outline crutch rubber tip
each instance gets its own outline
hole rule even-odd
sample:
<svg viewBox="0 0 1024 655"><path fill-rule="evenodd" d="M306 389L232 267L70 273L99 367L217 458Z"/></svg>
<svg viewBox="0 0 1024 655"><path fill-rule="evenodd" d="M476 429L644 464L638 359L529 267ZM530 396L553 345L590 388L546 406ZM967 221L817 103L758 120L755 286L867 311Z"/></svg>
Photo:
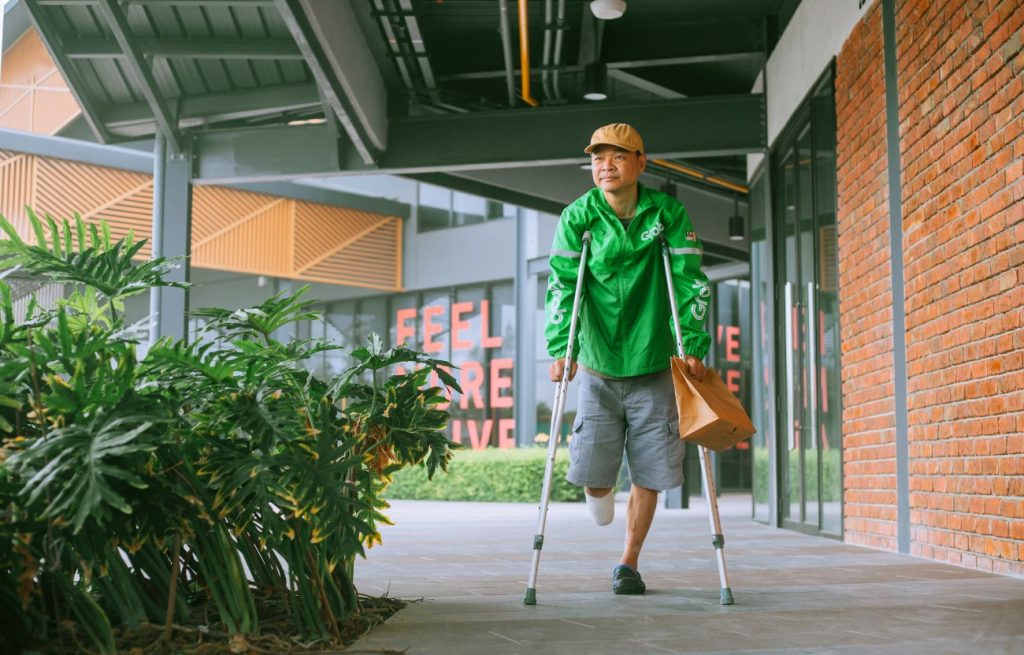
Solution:
<svg viewBox="0 0 1024 655"><path fill-rule="evenodd" d="M721 589L721 605L733 605L734 601L732 593L730 587L726 587Z"/></svg>
<svg viewBox="0 0 1024 655"><path fill-rule="evenodd" d="M536 588L527 588L523 603L526 605L536 605Z"/></svg>

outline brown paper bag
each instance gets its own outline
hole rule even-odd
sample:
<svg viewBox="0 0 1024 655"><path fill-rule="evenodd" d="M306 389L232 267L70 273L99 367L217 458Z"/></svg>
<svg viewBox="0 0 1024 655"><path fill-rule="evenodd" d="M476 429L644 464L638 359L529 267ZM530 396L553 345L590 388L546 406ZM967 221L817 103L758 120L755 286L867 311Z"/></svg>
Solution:
<svg viewBox="0 0 1024 655"><path fill-rule="evenodd" d="M750 437L757 431L737 398L728 390L715 370L707 369L704 380L699 381L691 375L684 359L673 356L671 365L679 420L680 437L685 441L692 442L716 451L722 451Z"/></svg>

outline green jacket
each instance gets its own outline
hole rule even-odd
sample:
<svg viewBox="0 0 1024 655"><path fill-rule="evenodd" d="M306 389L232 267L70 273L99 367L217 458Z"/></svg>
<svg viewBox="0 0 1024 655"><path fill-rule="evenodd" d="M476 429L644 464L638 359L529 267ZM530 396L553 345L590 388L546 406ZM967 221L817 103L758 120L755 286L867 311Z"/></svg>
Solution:
<svg viewBox="0 0 1024 655"><path fill-rule="evenodd" d="M667 369L676 350L659 235L664 232L670 248L673 278L685 354L704 358L711 340L703 326L710 296L709 280L701 270L702 249L685 209L676 198L640 185L636 215L626 230L597 187L567 206L558 223L549 258L551 271L546 296L546 336L549 355L557 358L565 356L582 246L582 234L588 230L592 233L573 358L587 368L609 377L631 377Z"/></svg>

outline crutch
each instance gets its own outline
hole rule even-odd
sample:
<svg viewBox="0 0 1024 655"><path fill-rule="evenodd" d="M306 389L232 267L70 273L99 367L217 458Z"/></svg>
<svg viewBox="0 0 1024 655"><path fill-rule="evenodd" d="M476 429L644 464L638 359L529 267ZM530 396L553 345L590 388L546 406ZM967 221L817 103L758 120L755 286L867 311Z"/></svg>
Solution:
<svg viewBox="0 0 1024 655"><path fill-rule="evenodd" d="M582 248L575 292L569 326L568 343L565 358L565 363L561 380L556 383L549 434L548 451L539 509L537 528L534 538L532 564L523 604L536 605L536 580L539 567L540 553L543 545L546 520L552 483L554 463L561 427L572 362L573 349L583 288L583 282L591 237L591 233L587 230L582 237Z"/></svg>
<svg viewBox="0 0 1024 655"><path fill-rule="evenodd" d="M708 507L712 539L712 543L715 549L721 586L721 605L732 605L734 601L728 580L724 552L724 536L722 532L717 502L717 493L713 475L710 469L707 450L703 445L698 447L702 476L705 483L705 495ZM661 236L662 251L678 356L682 358L686 355L683 346L676 299L674 289L669 247L666 238Z"/></svg>

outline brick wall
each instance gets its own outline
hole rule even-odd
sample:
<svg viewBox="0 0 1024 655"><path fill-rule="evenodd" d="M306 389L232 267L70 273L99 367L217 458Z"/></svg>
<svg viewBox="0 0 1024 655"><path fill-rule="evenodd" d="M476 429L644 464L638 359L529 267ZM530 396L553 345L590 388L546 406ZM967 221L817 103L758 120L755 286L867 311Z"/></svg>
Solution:
<svg viewBox="0 0 1024 655"><path fill-rule="evenodd" d="M1024 274L1024 49L1024 0L949 2L920 1L897 3L897 28L907 325L912 553L1000 573L1024 574Z"/></svg>
<svg viewBox="0 0 1024 655"><path fill-rule="evenodd" d="M911 545L913 554L1000 573L1024 575L1024 196L1024 0L941 2L896 0L900 148L907 327ZM895 550L896 518L891 326L881 4L877 1L844 45L836 63L839 240L842 338L845 534L847 541Z"/></svg>
<svg viewBox="0 0 1024 655"><path fill-rule="evenodd" d="M846 42L836 62L837 174L837 219L840 286L841 355L843 424L844 530L848 542L896 550L896 484L893 385L892 300L888 221L888 189L886 161L884 68L881 6L879 2L867 12Z"/></svg>

